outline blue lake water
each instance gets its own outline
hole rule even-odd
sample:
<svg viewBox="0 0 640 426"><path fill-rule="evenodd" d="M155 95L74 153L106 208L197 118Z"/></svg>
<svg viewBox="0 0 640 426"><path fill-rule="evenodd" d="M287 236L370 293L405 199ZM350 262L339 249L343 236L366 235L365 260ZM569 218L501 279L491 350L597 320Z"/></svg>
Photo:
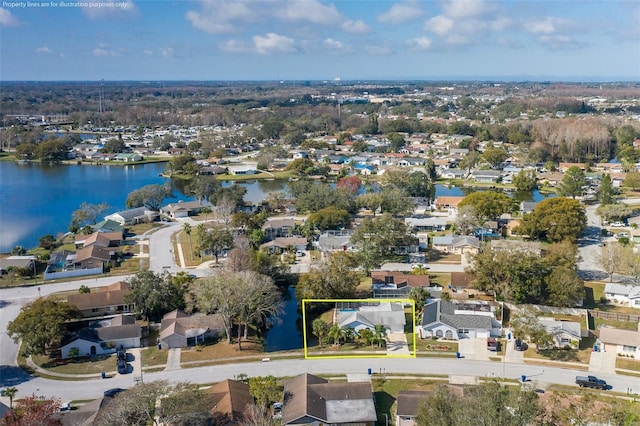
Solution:
<svg viewBox="0 0 640 426"><path fill-rule="evenodd" d="M298 306L298 302L295 296L295 287L291 285L283 296L284 302L284 311L280 318L279 322L275 323L273 327L268 330L265 339L265 347L267 352L297 349L303 349L303 336L300 329L301 323L301 315Z"/></svg>
<svg viewBox="0 0 640 426"><path fill-rule="evenodd" d="M37 246L39 237L46 234L64 233L68 229L72 212L77 209L83 201L93 204L105 202L111 206L105 214L124 209L127 194L147 184L161 184L172 181L159 175L167 166L163 163L129 166L113 165L109 166L81 165L50 165L30 164L22 165L9 161L0 161L0 252L9 252L16 244L29 248ZM247 188L245 200L254 203L260 203L270 191L286 191L287 181L279 180L256 180L237 183ZM436 185L436 195L460 196L471 191L466 189ZM175 199L166 201L186 200L194 198L184 194L185 181L173 181ZM527 201L539 201L545 197L537 191L526 194ZM230 181L223 185L232 185Z"/></svg>

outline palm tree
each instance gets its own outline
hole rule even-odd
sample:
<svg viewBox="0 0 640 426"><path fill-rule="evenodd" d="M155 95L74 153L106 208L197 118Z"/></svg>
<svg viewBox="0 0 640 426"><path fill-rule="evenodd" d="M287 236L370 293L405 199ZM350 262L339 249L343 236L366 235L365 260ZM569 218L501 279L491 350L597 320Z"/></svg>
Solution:
<svg viewBox="0 0 640 426"><path fill-rule="evenodd" d="M13 398L14 398L18 391L18 389L14 387L8 387L6 388L0 392L0 395L4 397L8 397L10 401L10 408L12 409Z"/></svg>
<svg viewBox="0 0 640 426"><path fill-rule="evenodd" d="M343 329L343 336L345 340L345 343L349 340L353 341L356 336L356 333L354 329L346 327L346 328Z"/></svg>
<svg viewBox="0 0 640 426"><path fill-rule="evenodd" d="M362 328L358 333L359 338L365 341L366 344L371 344L372 348L375 341L375 336L373 332L369 329L367 328Z"/></svg>
<svg viewBox="0 0 640 426"><path fill-rule="evenodd" d="M340 325L336 323L334 323L329 330L328 335L330 337L334 339L334 345L339 345L340 343L340 339L343 335L344 331L344 327L340 327Z"/></svg>
<svg viewBox="0 0 640 426"><path fill-rule="evenodd" d="M184 222L183 226L183 230L188 236L189 237L190 249L191 260L193 260L193 253L191 235L192 228L191 226L188 222Z"/></svg>
<svg viewBox="0 0 640 426"><path fill-rule="evenodd" d="M374 332L375 340L378 344L378 347L380 347L382 342L386 342L386 331L384 325L378 324L376 326L375 324Z"/></svg>
<svg viewBox="0 0 640 426"><path fill-rule="evenodd" d="M319 346L323 345L326 335L328 334L329 328L328 324L324 320L320 318L316 318L312 323L312 331L313 335L317 337Z"/></svg>
<svg viewBox="0 0 640 426"><path fill-rule="evenodd" d="M210 207L206 206L200 210L200 214L201 213L205 215L205 221L207 221L208 215L208 214L212 213L212 209Z"/></svg>

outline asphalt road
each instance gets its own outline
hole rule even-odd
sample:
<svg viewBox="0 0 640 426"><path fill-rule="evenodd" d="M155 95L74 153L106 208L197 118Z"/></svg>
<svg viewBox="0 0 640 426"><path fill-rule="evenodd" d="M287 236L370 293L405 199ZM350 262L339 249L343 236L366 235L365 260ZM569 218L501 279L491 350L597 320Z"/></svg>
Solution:
<svg viewBox="0 0 640 426"><path fill-rule="evenodd" d="M221 365L143 374L143 381L151 381L163 379L172 382L213 383L245 373L250 377L270 375L278 377L289 377L304 373L319 374L366 374L370 367L374 373L383 373L387 375L435 375L448 374L490 377L514 379L519 380L523 374L537 387L543 387L545 383L554 383L568 385L575 385L575 375L585 375L583 371L569 369L460 359L418 358L414 359L378 359L288 360ZM49 397L59 397L65 400L99 398L106 389L117 387L127 388L134 385L133 375L114 378L62 383L58 381L39 378L29 378L16 386L20 395L29 395L33 393ZM625 393L630 389L635 393L640 392L640 380L630 376L599 375L611 385L614 391Z"/></svg>

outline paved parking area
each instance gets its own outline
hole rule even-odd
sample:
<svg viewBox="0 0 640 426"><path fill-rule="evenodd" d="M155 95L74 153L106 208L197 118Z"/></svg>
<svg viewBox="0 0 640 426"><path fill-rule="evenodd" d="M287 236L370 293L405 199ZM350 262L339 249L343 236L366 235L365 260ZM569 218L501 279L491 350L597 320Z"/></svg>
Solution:
<svg viewBox="0 0 640 426"><path fill-rule="evenodd" d="M515 339L512 339L506 342L504 360L508 363L517 363L521 364L524 363L524 351L516 351L514 345Z"/></svg>
<svg viewBox="0 0 640 426"><path fill-rule="evenodd" d="M489 361L489 357L492 353L487 350L487 342L486 338L464 338L459 340L459 351L462 356L467 359Z"/></svg>
<svg viewBox="0 0 640 426"><path fill-rule="evenodd" d="M387 355L397 356L398 355L409 355L410 353L408 348L408 344L404 333L388 333L387 336Z"/></svg>

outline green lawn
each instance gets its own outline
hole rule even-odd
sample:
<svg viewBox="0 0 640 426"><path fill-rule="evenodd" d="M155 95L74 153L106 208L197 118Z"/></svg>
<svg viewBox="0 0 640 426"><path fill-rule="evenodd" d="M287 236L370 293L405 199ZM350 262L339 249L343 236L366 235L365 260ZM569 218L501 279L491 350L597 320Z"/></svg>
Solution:
<svg viewBox="0 0 640 426"><path fill-rule="evenodd" d="M141 350L142 365L145 367L152 366L160 365L162 366L166 365L167 360L168 356L168 351L159 349L155 346L148 346L150 347Z"/></svg>
<svg viewBox="0 0 640 426"><path fill-rule="evenodd" d="M35 355L31 357L35 363L39 366L53 372L68 374L98 374L104 371L111 372L116 370L116 359L115 355L100 356L92 359L85 357L72 360L59 360L52 359L47 355Z"/></svg>
<svg viewBox="0 0 640 426"><path fill-rule="evenodd" d="M637 371L640 375L640 360L638 360L631 358L617 357L615 367L617 368Z"/></svg>

